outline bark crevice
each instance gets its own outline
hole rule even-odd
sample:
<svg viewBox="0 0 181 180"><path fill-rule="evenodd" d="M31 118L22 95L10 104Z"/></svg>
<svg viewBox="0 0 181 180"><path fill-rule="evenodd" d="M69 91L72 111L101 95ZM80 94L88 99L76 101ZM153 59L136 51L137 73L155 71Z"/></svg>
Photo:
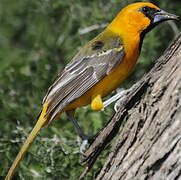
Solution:
<svg viewBox="0 0 181 180"><path fill-rule="evenodd" d="M134 91L129 93L128 97L108 123L102 130L93 143L85 153L82 159L87 165L86 169L82 175L81 178L85 177L87 173L91 168L99 155L103 151L105 147L115 136L118 132L121 124L124 118L128 117L125 125L123 129L120 133L103 167L97 175L96 179L99 180L115 180L119 179L124 180L137 179L142 180L151 179L172 180L181 178L181 35L179 35L175 41L171 44L159 59L158 58L151 70L139 81L139 84Z"/></svg>

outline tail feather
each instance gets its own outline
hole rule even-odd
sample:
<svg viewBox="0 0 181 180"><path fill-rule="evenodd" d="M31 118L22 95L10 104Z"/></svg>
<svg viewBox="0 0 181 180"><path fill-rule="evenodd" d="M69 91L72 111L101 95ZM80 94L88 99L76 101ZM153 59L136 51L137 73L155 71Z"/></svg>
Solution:
<svg viewBox="0 0 181 180"><path fill-rule="evenodd" d="M25 142L21 148L12 165L8 172L7 176L6 176L5 180L11 180L13 175L15 172L20 162L24 156L25 154L32 142L35 138L37 134L43 125L44 125L47 120L48 119L44 117L44 116L46 112L48 104L48 102L47 102L44 107L38 120L36 124L31 132Z"/></svg>

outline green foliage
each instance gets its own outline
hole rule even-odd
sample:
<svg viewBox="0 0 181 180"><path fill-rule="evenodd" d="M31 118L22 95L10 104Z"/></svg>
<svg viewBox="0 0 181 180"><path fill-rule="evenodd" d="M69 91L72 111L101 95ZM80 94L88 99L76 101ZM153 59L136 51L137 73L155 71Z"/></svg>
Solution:
<svg viewBox="0 0 181 180"><path fill-rule="evenodd" d="M84 44L100 32L101 28L82 35L79 34L79 30L96 24L103 24L111 21L123 6L136 1L130 0L125 1L115 0L94 0L90 1L82 0L51 0L18 0L14 1L10 0L1 0L0 5L0 60L1 64L0 69L0 152L0 179L5 176L11 164L25 139L36 122L36 118L41 108L41 101L52 81L63 68L67 64L80 48ZM29 150L16 174L14 179L78 179L84 168L80 163L80 155L79 151L80 141L71 123L64 113L56 122L47 127L43 128ZM171 27L168 23L164 23L148 34L144 42L141 56L132 74L122 86L126 88L130 86L139 79L150 67L153 62L163 51L173 39L175 35ZM90 107L85 108L81 108L77 111L76 116L82 128L89 134L94 134L102 128L113 114L113 106L106 108L105 112L92 112ZM173 1L169 0L161 0L153 3L155 3L162 8L178 15L181 3L177 0ZM109 146L98 160L92 171L88 175L87 179L93 179L94 175L102 165L109 150ZM180 28L180 24L176 23L176 27Z"/></svg>

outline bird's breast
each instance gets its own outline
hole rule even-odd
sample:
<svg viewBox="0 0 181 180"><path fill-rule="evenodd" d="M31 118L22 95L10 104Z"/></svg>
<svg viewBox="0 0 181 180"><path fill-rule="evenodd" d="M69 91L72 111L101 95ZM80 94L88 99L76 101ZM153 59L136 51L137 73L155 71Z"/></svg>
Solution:
<svg viewBox="0 0 181 180"><path fill-rule="evenodd" d="M85 106L91 103L92 99L92 97L94 97L97 95L101 95L99 96L104 97L106 96L118 87L128 76L131 72L135 65L139 55L139 42L133 41L133 40L130 42L125 42L124 47L125 51L125 55L121 62L115 70L106 76L95 85L89 90L80 97L70 104L66 109L75 109L78 107Z"/></svg>

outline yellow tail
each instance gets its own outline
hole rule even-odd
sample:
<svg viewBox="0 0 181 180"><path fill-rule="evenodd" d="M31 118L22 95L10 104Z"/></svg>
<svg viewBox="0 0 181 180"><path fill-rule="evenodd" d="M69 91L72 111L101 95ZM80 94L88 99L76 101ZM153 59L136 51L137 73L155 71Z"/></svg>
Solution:
<svg viewBox="0 0 181 180"><path fill-rule="evenodd" d="M16 158L13 163L11 167L8 172L7 176L6 176L5 180L11 180L21 160L24 156L29 147L34 139L41 128L45 123L47 119L45 118L44 117L45 114L47 109L48 102L47 102L44 107L40 116L36 124L31 132L25 142L21 148L21 149L16 157Z"/></svg>

